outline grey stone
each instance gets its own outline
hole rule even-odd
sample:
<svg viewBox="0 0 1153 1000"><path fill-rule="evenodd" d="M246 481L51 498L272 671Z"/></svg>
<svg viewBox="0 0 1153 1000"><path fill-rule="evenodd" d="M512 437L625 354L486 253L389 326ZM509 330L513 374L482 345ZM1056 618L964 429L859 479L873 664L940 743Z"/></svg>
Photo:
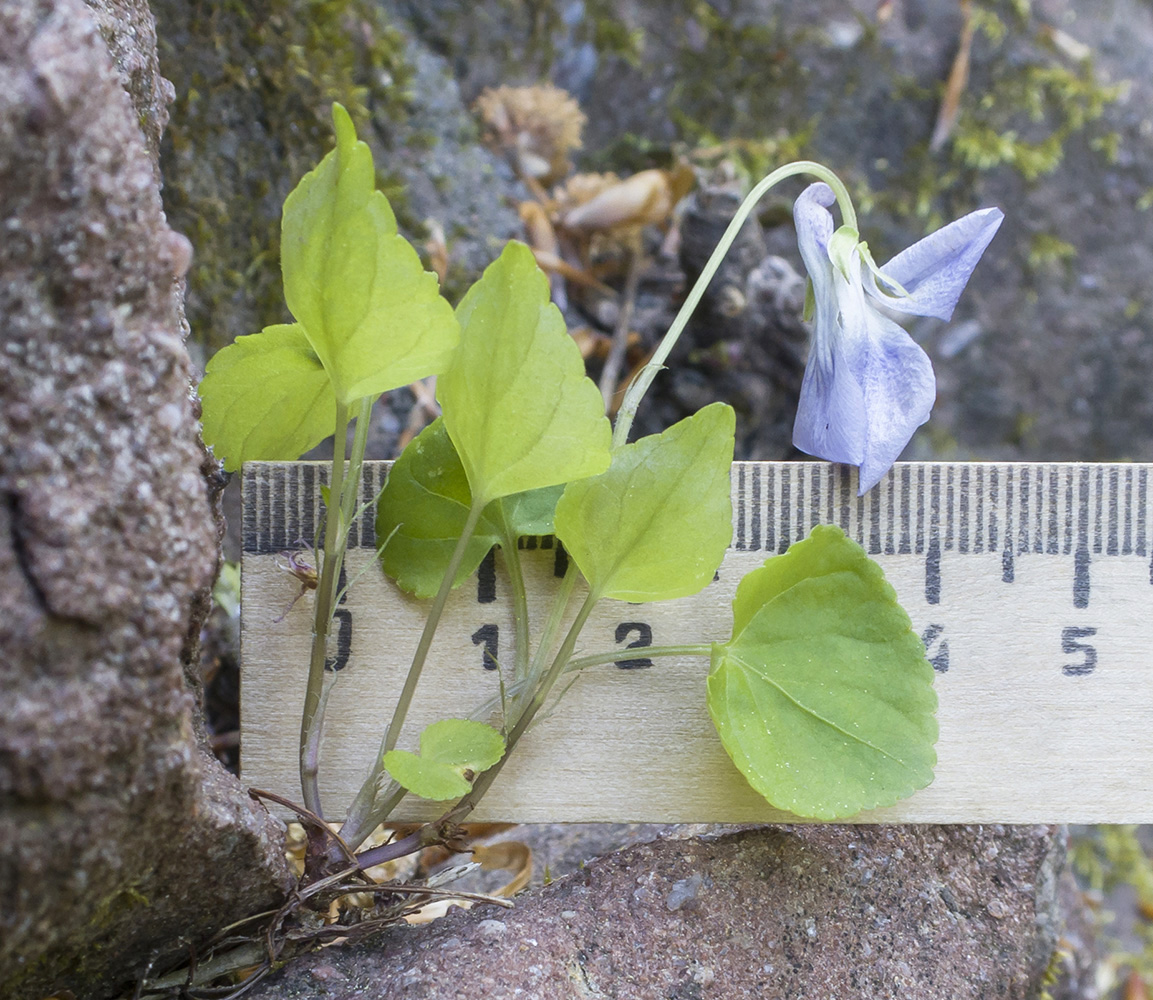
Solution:
<svg viewBox="0 0 1153 1000"><path fill-rule="evenodd" d="M305 0L255 0L230 13L180 0L152 0L160 35L162 69L175 83L174 120L162 143L163 197L171 221L194 239L198 253L189 276L188 310L197 364L235 338L287 320L278 265L280 216L284 198L333 145L330 106L335 99L351 109L361 137L373 150L379 182L391 199L403 234L423 249L430 219L443 227L449 262L446 286L455 302L521 225L506 197L524 193L506 165L480 145L477 127L446 61L384 14L375 0L351 0L321 5Z"/></svg>
<svg viewBox="0 0 1153 1000"><path fill-rule="evenodd" d="M0 995L21 999L66 989L81 997L103 997L156 961L159 966L227 923L277 901L290 885L276 825L204 751L197 737L195 696L183 673L193 662L219 550L211 463L198 439L178 291L192 253L187 240L167 227L161 210L153 154L160 120L138 123L164 104L144 0L87 6L77 0L13 0L0 6L0 484L0 685L0 895ZM104 38L118 39L115 63ZM137 106L122 86L125 80L136 89Z"/></svg>
<svg viewBox="0 0 1153 1000"><path fill-rule="evenodd" d="M656 841L613 854L518 900L516 908L494 920L489 910L457 911L429 926L392 930L376 940L295 960L255 988L252 998L357 1000L539 997L554 1000L591 997L634 998L889 998L1032 1000L1062 936L1062 833L1050 827L935 827L811 826L764 828L712 838ZM315 965L337 969L343 978L316 984Z"/></svg>
<svg viewBox="0 0 1153 1000"><path fill-rule="evenodd" d="M1030 5L985 5L1004 22L1003 42L977 31L957 135L937 149L929 149L941 93L961 36L961 6L954 0L921 0L881 5L871 0L736 0L722 5L675 2L586 2L539 8L501 3L456 4L448 0L389 0L389 7L410 20L423 40L450 58L466 100L486 86L548 79L573 85L589 118L584 161L620 168L606 149L669 151L678 139L693 145L699 135L780 143L776 166L793 150L828 164L875 203L861 215L862 232L880 263L925 233L926 229L982 205L999 204L1008 216L961 301L953 326L931 321L914 328L938 372L938 402L931 421L913 440L907 458L1070 460L1153 460L1153 396L1146 387L1153 364L1153 305L1147 276L1153 272L1153 117L1153 75L1147 55L1153 46L1153 7L1143 0L1036 0ZM980 126L1009 141L1043 142L1052 135L1061 154L1052 171L1033 176L1009 155L979 165L955 140ZM803 182L793 180L765 203L777 225L765 227L769 250L801 267L785 210ZM770 420L738 454L770 457L787 447L787 427ZM1127 81L1122 98L1104 102L1097 120L1089 109L1105 85ZM648 404L660 409L670 391L669 380L657 378ZM738 412L738 441L748 438L742 421L761 417ZM590 66L578 80L571 78L573 61ZM1092 61L1078 62L1076 44L1086 45ZM1073 90L1040 82L1064 77ZM876 19L879 6L892 12L883 24ZM1038 99L1036 118L1023 105ZM596 53L575 58L592 41Z"/></svg>

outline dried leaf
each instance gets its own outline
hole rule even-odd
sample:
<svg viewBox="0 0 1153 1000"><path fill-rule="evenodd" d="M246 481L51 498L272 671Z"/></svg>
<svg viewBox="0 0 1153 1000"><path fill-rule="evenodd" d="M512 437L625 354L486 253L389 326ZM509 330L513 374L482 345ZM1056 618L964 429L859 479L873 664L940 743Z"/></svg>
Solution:
<svg viewBox="0 0 1153 1000"><path fill-rule="evenodd" d="M1122 996L1124 1000L1149 1000L1149 994L1144 981L1136 970L1131 970L1127 979Z"/></svg>
<svg viewBox="0 0 1153 1000"><path fill-rule="evenodd" d="M531 880L533 869L532 849L526 844L518 841L502 841L489 845L478 845L473 850L474 859L486 870L507 870L514 873L513 879L492 894L503 897L511 897L526 887Z"/></svg>
<svg viewBox="0 0 1153 1000"><path fill-rule="evenodd" d="M526 241L533 250L555 255L559 255L559 246L556 234L545 207L533 201L519 203L518 213L524 226Z"/></svg>
<svg viewBox="0 0 1153 1000"><path fill-rule="evenodd" d="M534 249L533 253L539 267L551 274L558 275L579 285L593 289L610 296L616 295L614 291L588 272L567 262L555 254L551 254L546 251Z"/></svg>
<svg viewBox="0 0 1153 1000"><path fill-rule="evenodd" d="M607 353L612 340L608 336L587 326L583 326L569 331L580 351L583 359L588 360L592 358L602 359Z"/></svg>
<svg viewBox="0 0 1153 1000"><path fill-rule="evenodd" d="M1092 57L1092 48L1061 29L1049 24L1041 24L1039 28L1039 35L1046 40L1061 54L1072 61L1080 63Z"/></svg>
<svg viewBox="0 0 1153 1000"><path fill-rule="evenodd" d="M552 184L571 170L568 152L581 146L581 132L587 120L575 99L564 90L550 85L487 88L478 98L474 106L487 127L487 139L507 155L518 172L543 184Z"/></svg>
<svg viewBox="0 0 1153 1000"><path fill-rule="evenodd" d="M551 205L554 213L554 217L558 217L592 200L602 192L620 183L620 179L615 173L578 173L568 178L563 185L554 190Z"/></svg>
<svg viewBox="0 0 1153 1000"><path fill-rule="evenodd" d="M441 284L445 281L448 269L448 251L443 226L436 220L430 218L424 223L429 234L425 244L425 250L428 256L430 266Z"/></svg>
<svg viewBox="0 0 1153 1000"><path fill-rule="evenodd" d="M663 223L667 221L674 204L674 190L670 174L662 169L643 171L607 187L589 200L565 213L560 219L564 228L577 233L611 230L631 226Z"/></svg>
<svg viewBox="0 0 1153 1000"><path fill-rule="evenodd" d="M419 909L404 916L404 922L413 925L420 925L429 923L446 915L450 908L457 907L470 910L474 902L470 900L442 899L427 904Z"/></svg>
<svg viewBox="0 0 1153 1000"><path fill-rule="evenodd" d="M974 35L974 27L970 0L962 0L961 4L963 20L958 49L946 85L938 116L930 142L930 150L936 152L948 141L954 129L959 111L961 98L968 82L971 48Z"/></svg>

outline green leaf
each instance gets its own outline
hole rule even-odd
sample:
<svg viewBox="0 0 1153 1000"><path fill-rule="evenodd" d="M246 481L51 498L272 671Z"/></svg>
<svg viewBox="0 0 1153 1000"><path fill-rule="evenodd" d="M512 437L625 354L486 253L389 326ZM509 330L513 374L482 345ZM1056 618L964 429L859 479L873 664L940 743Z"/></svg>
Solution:
<svg viewBox="0 0 1153 1000"><path fill-rule="evenodd" d="M731 540L732 524L729 473L733 455L735 418L731 407L715 402L663 432L624 446L614 453L610 469L602 475L569 483L555 511L557 535L585 577L594 595L634 602L663 600L695 594L711 581Z"/></svg>
<svg viewBox="0 0 1153 1000"><path fill-rule="evenodd" d="M458 325L448 303L440 296L436 276L424 270L414 249L398 232L395 218L385 196L374 188L374 168L370 148L357 140L351 118L340 104L332 105L337 145L285 200L282 228L281 257L286 302L331 377L337 398L345 405L442 371L450 364L458 338Z"/></svg>
<svg viewBox="0 0 1153 1000"><path fill-rule="evenodd" d="M202 404L203 437L230 472L247 460L293 461L335 432L336 401L329 379L299 324L269 326L258 334L240 337L217 353L206 365L206 374L199 387Z"/></svg>
<svg viewBox="0 0 1153 1000"><path fill-rule="evenodd" d="M549 301L548 281L526 245L511 241L457 307L462 339L451 369L438 380L437 395L442 405L446 427L462 461L473 496L489 501L499 497L559 484L604 471L608 467L612 432L598 391L585 374L583 362L557 308Z"/></svg>
<svg viewBox="0 0 1153 1000"><path fill-rule="evenodd" d="M377 539L390 538L381 553L382 568L401 588L421 598L433 597L440 585L471 508L471 496L464 470L441 419L437 419L409 444L393 467L378 503L376 526ZM494 545L502 545L522 535L544 535L553 533L553 511L563 488L559 485L495 500L487 506L466 549L465 556L453 582L456 587L469 577Z"/></svg>
<svg viewBox="0 0 1153 1000"><path fill-rule="evenodd" d="M549 486L510 495L493 502L486 508L484 517L498 524L498 513L503 520L510 538L525 536L544 536L555 534L555 508L565 488L564 484L556 484Z"/></svg>
<svg viewBox="0 0 1153 1000"><path fill-rule="evenodd" d="M891 804L932 782L936 757L933 747L938 733L932 668L925 658L924 649L879 566L837 527L817 526L810 536L744 577L734 599L734 633L729 643L715 645L708 683L708 707L725 748L751 785L775 806L803 816L832 819Z"/></svg>
<svg viewBox="0 0 1153 1000"><path fill-rule="evenodd" d="M498 762L504 753L505 742L498 730L479 722L460 719L447 719L429 725L420 735L420 757L407 751L391 750L384 755L383 764L394 779L406 789L423 798L438 801L454 799L467 794L477 776Z"/></svg>

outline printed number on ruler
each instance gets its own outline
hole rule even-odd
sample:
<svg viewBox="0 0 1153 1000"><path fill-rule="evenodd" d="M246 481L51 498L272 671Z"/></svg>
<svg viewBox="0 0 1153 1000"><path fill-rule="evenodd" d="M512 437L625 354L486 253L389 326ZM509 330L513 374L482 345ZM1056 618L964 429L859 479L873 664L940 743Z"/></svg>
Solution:
<svg viewBox="0 0 1153 1000"><path fill-rule="evenodd" d="M500 661L500 625L490 622L481 625L471 635L472 644L481 647L481 666L488 670L496 670ZM653 629L646 621L622 621L615 627L614 642L618 644L624 643L626 649L640 649L653 644ZM477 572L477 602L480 606L497 602L497 580L495 552L491 550L482 561ZM541 549L553 551L552 576L559 580L565 576L568 565L567 552L550 537L527 537L520 540L519 547L523 550ZM652 659L640 656L617 661L616 666L622 669L636 669L652 666Z"/></svg>
<svg viewBox="0 0 1153 1000"><path fill-rule="evenodd" d="M950 573L979 578L984 586L1015 583L1021 558L1059 557L1051 571L1065 580L1066 606L1076 615L1051 636L1033 635L1033 639L1052 649L1059 672L1068 677L1089 677L1100 667L1098 649L1106 619L1080 620L1091 605L1093 567L1119 556L1149 560L1153 551L1148 493L1150 467L1139 465L1017 464L900 464L865 497L858 497L852 470L823 463L735 463L733 469L734 536L730 555L780 553L819 523L836 523L875 557L913 556L923 563L925 606L947 612L955 605L949 598ZM321 520L319 486L327 479L327 467L321 463L251 463L245 467L244 552L252 555L278 552L313 542ZM367 463L361 499L368 505L350 533L350 547L375 547L373 498L384 481L388 463ZM928 656L937 672L949 671L952 633L946 613L918 625ZM492 671L500 660L500 625L484 620L469 629L481 666ZM617 624L613 641L638 651L653 643L653 621L638 618ZM352 644L352 612L343 603L337 610L336 650L328 668L338 671L347 664ZM490 552L477 573L477 602L481 606L498 602L495 558ZM548 548L554 552L554 574L563 576L566 556L552 539L522 539L522 548ZM652 661L641 654L617 662L622 669L649 667ZM987 558L972 561L961 557L998 556L996 572ZM1149 566L1145 583L1153 585L1153 566Z"/></svg>

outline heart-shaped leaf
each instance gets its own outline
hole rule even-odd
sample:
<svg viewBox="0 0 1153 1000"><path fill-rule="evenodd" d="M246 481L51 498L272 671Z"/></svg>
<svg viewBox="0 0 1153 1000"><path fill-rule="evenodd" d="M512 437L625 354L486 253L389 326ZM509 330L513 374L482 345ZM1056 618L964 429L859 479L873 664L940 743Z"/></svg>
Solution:
<svg viewBox="0 0 1153 1000"><path fill-rule="evenodd" d="M550 302L548 281L526 245L513 241L475 283L457 308L462 338L450 370L438 379L437 395L443 407L445 425L464 466L472 495L485 501L563 483L604 471L608 467L611 431L598 390L585 373L583 360L556 306Z"/></svg>
<svg viewBox="0 0 1153 1000"><path fill-rule="evenodd" d="M374 168L370 149L357 139L351 118L341 105L333 104L333 118L338 144L298 185L285 201L282 227L281 260L286 302L331 378L336 396L344 405L447 369L458 340L458 325L449 304L440 296L436 276L424 270L413 247L397 233L396 220L385 196L374 188Z"/></svg>
<svg viewBox="0 0 1153 1000"><path fill-rule="evenodd" d="M421 598L433 597L440 585L471 508L471 495L464 470L440 417L411 441L390 471L389 479L377 503L376 538L389 540L380 553L382 568L401 588ZM493 545L515 544L517 536L553 534L553 511L564 486L558 485L494 500L485 509L470 540L453 585L458 586L473 573Z"/></svg>
<svg viewBox="0 0 1153 1000"><path fill-rule="evenodd" d="M336 401L329 378L299 324L271 326L254 335L240 337L212 356L198 390L202 400L203 437L230 472L247 460L294 461L334 432Z"/></svg>
<svg viewBox="0 0 1153 1000"><path fill-rule="evenodd" d="M732 407L715 402L664 431L619 448L613 455L611 467L601 475L569 483L555 511L557 535L585 577L594 595L634 602L663 600L695 594L711 581L731 541L732 523L729 473L733 455L735 419Z"/></svg>
<svg viewBox="0 0 1153 1000"><path fill-rule="evenodd" d="M817 526L808 538L744 576L734 600L734 629L731 641L714 646L708 685L708 707L725 748L751 785L773 805L803 816L830 819L848 817L864 809L890 805L931 783L936 757L933 747L938 734L933 674L922 645L879 566L837 527Z"/></svg>
<svg viewBox="0 0 1153 1000"><path fill-rule="evenodd" d="M423 798L438 801L454 799L467 794L477 776L498 762L504 753L505 742L498 730L479 722L460 719L447 719L431 724L420 735L420 756L407 751L391 750L384 755L383 764L394 779L406 789Z"/></svg>

